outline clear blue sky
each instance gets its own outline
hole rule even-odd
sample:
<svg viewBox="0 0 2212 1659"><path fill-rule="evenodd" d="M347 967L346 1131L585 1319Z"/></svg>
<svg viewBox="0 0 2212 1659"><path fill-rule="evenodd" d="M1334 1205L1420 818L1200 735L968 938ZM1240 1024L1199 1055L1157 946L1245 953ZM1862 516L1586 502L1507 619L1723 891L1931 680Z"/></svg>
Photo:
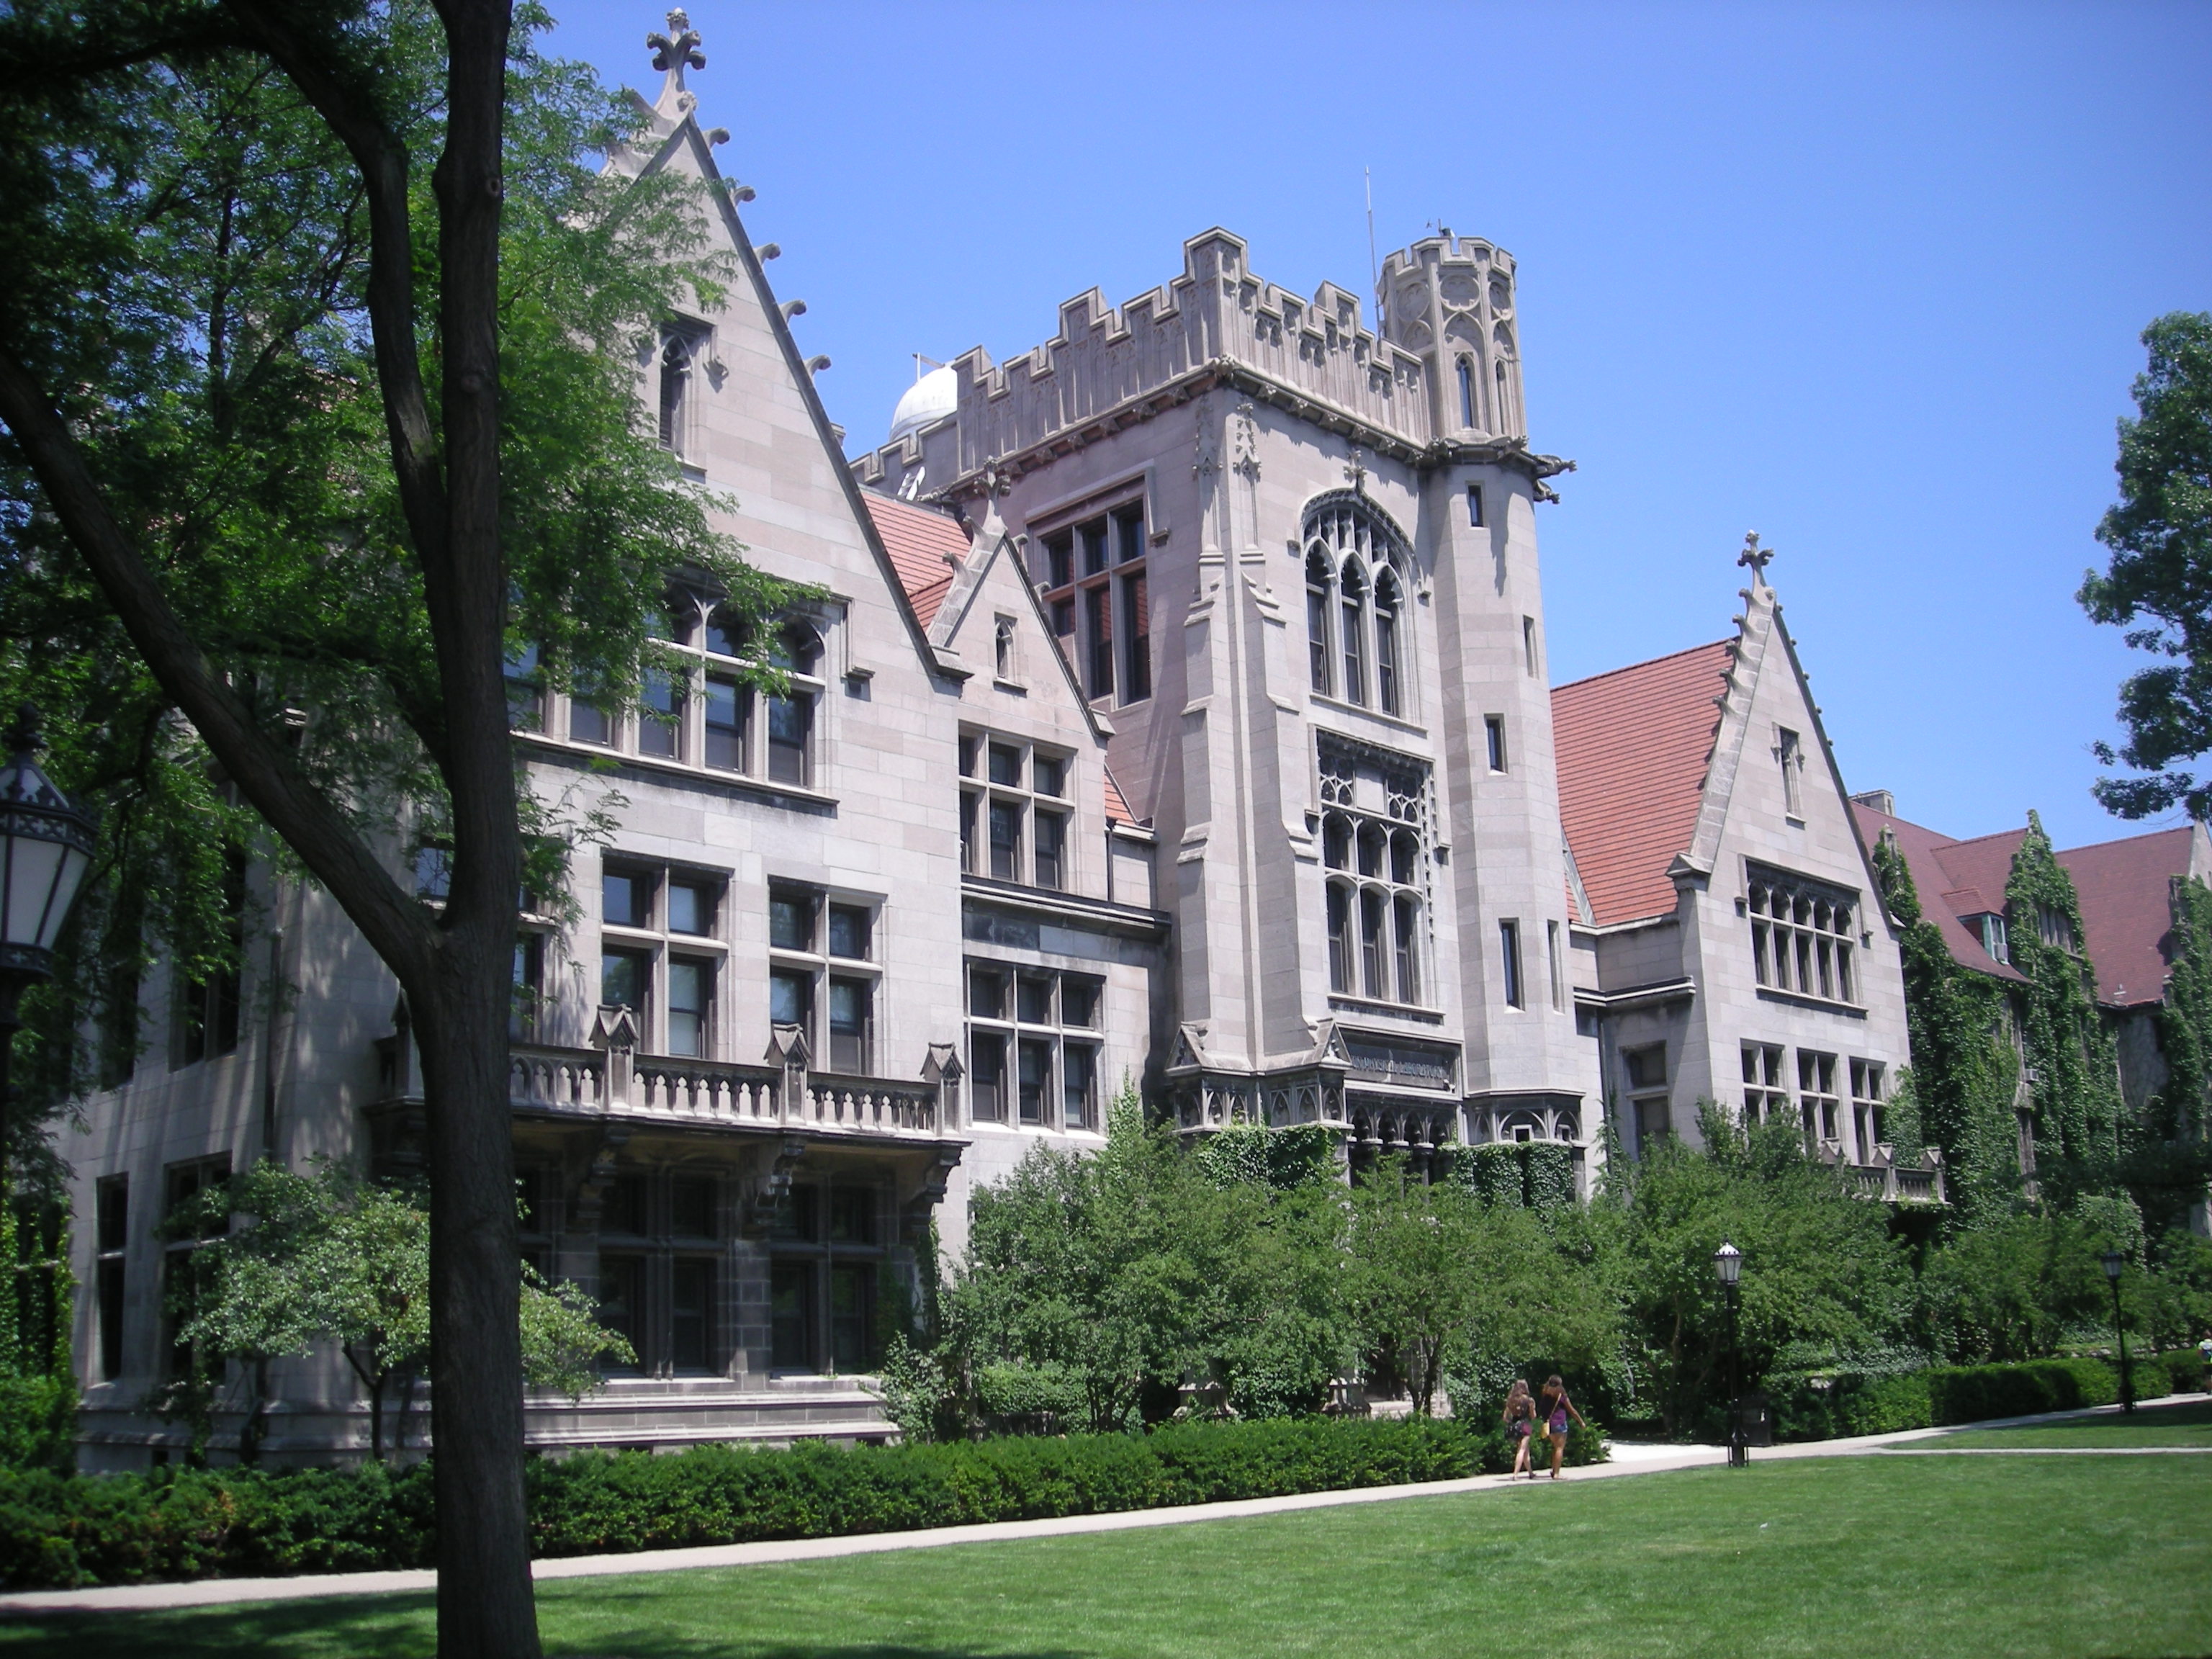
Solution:
<svg viewBox="0 0 2212 1659"><path fill-rule="evenodd" d="M1441 222L1516 255L1532 442L1580 463L1540 520L1553 673L1565 681L1726 635L1737 605L1735 555L1749 527L1780 550L1771 570L1850 787L1893 789L1902 814L1961 836L2014 826L2034 805L2063 845L2130 834L2087 793L2130 654L2072 601L2112 489L2113 419L2127 411L2142 326L2162 311L2212 309L2212 5L1609 6L769 6L700 0L690 9L709 64L690 78L707 123L731 129L724 169L758 188L748 228L787 251L771 270L781 297L805 299L801 348L834 359L819 384L854 453L880 441L917 350L943 360L979 343L1003 360L1051 335L1060 301L1096 285L1117 304L1179 271L1182 240L1218 222L1248 238L1257 274L1307 294L1325 278L1370 293L1361 169L1373 168L1376 239L1386 252ZM659 83L641 44L660 7L558 0L553 48L650 94Z"/></svg>

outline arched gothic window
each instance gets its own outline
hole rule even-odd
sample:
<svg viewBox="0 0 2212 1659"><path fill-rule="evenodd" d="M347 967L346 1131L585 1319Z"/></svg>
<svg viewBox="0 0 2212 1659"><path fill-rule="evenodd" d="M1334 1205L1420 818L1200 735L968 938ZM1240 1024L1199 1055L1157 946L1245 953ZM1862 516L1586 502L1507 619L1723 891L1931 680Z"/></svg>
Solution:
<svg viewBox="0 0 2212 1659"><path fill-rule="evenodd" d="M1330 592L1333 584L1332 567L1322 548L1317 544L1309 550L1306 564L1310 665L1312 690L1328 696L1332 690L1329 638Z"/></svg>
<svg viewBox="0 0 2212 1659"><path fill-rule="evenodd" d="M1462 409L1462 424L1469 428L1478 426L1475 404L1476 386L1472 359L1463 356L1457 360L1457 376Z"/></svg>
<svg viewBox="0 0 2212 1659"><path fill-rule="evenodd" d="M1346 701L1364 705L1368 701L1364 649L1365 631L1366 581L1357 559L1347 560L1340 576L1340 641L1343 669L1343 696Z"/></svg>
<svg viewBox="0 0 2212 1659"><path fill-rule="evenodd" d="M1364 706L1371 702L1393 715L1406 714L1411 670L1405 601L1411 577L1411 559L1403 535L1364 494L1343 489L1324 495L1308 506L1304 525L1310 678L1313 691Z"/></svg>
<svg viewBox="0 0 2212 1659"><path fill-rule="evenodd" d="M1376 683L1378 703L1384 712L1395 714L1400 713L1399 641L1400 584L1395 574L1386 565L1378 576L1375 586L1373 628L1375 641Z"/></svg>

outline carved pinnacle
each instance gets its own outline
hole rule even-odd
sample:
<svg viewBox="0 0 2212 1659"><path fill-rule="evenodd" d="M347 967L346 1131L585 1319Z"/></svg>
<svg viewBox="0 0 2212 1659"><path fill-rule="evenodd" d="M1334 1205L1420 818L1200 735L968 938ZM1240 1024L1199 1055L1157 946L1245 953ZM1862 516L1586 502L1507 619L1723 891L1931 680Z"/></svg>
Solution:
<svg viewBox="0 0 2212 1659"><path fill-rule="evenodd" d="M684 66L702 70L707 64L702 52L698 50L702 37L690 27L687 13L680 9L667 13L668 34L655 32L648 34L646 43L655 51L651 66L665 72Z"/></svg>

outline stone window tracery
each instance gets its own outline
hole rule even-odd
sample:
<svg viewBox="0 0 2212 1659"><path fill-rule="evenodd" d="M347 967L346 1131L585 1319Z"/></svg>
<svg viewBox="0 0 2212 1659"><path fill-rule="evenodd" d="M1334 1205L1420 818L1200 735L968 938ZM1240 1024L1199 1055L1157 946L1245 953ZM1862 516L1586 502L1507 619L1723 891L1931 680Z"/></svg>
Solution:
<svg viewBox="0 0 2212 1659"><path fill-rule="evenodd" d="M1425 946L1425 924L1428 864L1428 775L1422 763L1362 754L1324 738L1319 765L1329 987L1334 994L1420 1006L1423 1001Z"/></svg>
<svg viewBox="0 0 2212 1659"><path fill-rule="evenodd" d="M1403 536L1363 494L1339 490L1309 506L1304 526L1310 681L1315 693L1401 716L1410 702L1409 630L1404 626L1405 600L1410 584L1410 559Z"/></svg>
<svg viewBox="0 0 2212 1659"><path fill-rule="evenodd" d="M1747 907L1750 919L1756 979L1759 985L1806 997L1849 1004L1857 1002L1852 934L1855 900L1844 893L1781 872L1754 866L1750 878Z"/></svg>

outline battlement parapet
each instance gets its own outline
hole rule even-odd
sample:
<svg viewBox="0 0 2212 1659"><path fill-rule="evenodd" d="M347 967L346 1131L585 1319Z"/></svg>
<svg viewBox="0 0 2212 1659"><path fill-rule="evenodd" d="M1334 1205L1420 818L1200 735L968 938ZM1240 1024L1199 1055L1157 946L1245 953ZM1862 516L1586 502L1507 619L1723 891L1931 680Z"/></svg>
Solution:
<svg viewBox="0 0 2212 1659"><path fill-rule="evenodd" d="M933 428L912 433L852 463L863 481L915 488L914 471L927 466L921 489L937 491L992 463L1147 415L1158 401L1177 402L1196 380L1232 370L1239 380L1255 376L1285 394L1270 401L1386 436L1410 453L1425 450L1440 437L1432 358L1369 327L1359 297L1325 281L1310 300L1251 274L1245 240L1217 227L1186 241L1182 274L1115 308L1096 289L1062 303L1055 337L1001 365L979 346L951 362L958 393L954 414ZM1510 260L1480 245L1510 272Z"/></svg>

